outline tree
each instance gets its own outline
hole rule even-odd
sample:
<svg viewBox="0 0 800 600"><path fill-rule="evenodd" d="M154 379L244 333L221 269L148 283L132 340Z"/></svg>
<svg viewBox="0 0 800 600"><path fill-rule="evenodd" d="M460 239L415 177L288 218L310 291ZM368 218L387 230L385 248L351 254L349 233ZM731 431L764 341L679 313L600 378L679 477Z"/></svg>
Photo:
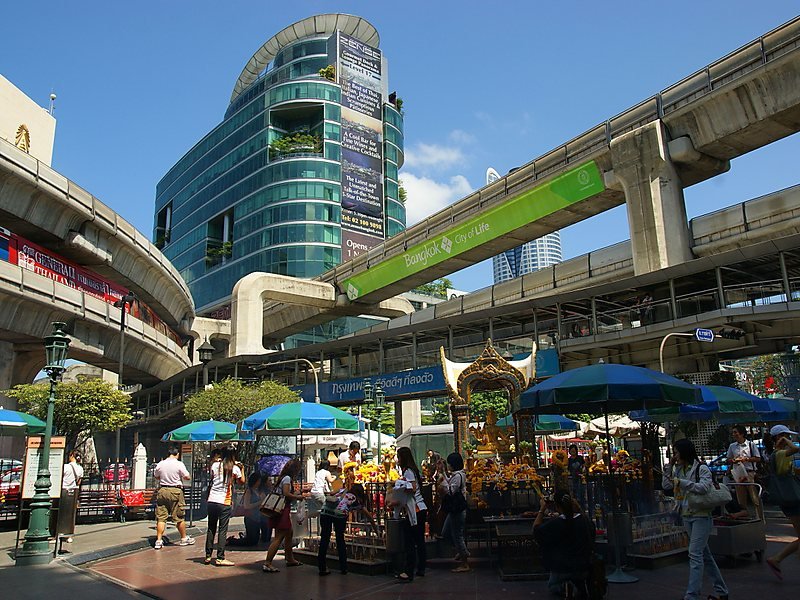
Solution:
<svg viewBox="0 0 800 600"><path fill-rule="evenodd" d="M446 424L450 423L450 405L449 400L447 397L437 398L433 400L433 415L423 415L421 421L421 425L431 425Z"/></svg>
<svg viewBox="0 0 800 600"><path fill-rule="evenodd" d="M447 290L453 287L452 281L448 278L442 278L423 285L416 288L416 291L420 293L439 298L447 299Z"/></svg>
<svg viewBox="0 0 800 600"><path fill-rule="evenodd" d="M785 388L786 379L780 354L772 354L755 357L751 363L752 375L753 393L760 396L765 396L770 394L783 392Z"/></svg>
<svg viewBox="0 0 800 600"><path fill-rule="evenodd" d="M113 384L101 379L87 379L74 382L61 382L56 385L54 411L54 433L67 437L67 445L70 449L80 446L95 433L115 430L126 425L131 419L130 398ZM19 385L2 393L18 400L19 409L45 420L49 395L49 383Z"/></svg>
<svg viewBox="0 0 800 600"><path fill-rule="evenodd" d="M380 416L381 432L393 435L395 434L395 403L386 403ZM372 422L367 426L374 431L377 431L378 417L378 412L372 404L365 404L362 407L362 417L370 419Z"/></svg>
<svg viewBox="0 0 800 600"><path fill-rule="evenodd" d="M184 416L191 421L210 420L226 421L235 423L256 412L270 406L300 401L299 395L284 385L270 380L265 380L258 383L245 383L238 379L226 378L208 389L200 390L188 397L184 406Z"/></svg>
<svg viewBox="0 0 800 600"><path fill-rule="evenodd" d="M488 391L486 392L475 392L470 395L469 416L471 422L476 422L485 421L489 410L494 409L497 419L501 419L509 414L509 404L507 396L504 391Z"/></svg>

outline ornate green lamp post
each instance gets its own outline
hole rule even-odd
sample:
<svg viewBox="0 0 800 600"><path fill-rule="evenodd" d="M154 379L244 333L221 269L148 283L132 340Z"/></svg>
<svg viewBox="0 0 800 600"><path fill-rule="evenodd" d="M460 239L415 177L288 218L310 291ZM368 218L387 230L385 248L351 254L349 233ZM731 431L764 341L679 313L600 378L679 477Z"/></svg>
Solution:
<svg viewBox="0 0 800 600"><path fill-rule="evenodd" d="M363 399L358 401L358 405L359 419L361 419L362 408L362 404L371 404L373 400L373 390L372 385L369 379L365 379L363 386ZM367 448L365 454L365 459L368 461L372 459L371 440L371 423L367 423Z"/></svg>
<svg viewBox="0 0 800 600"><path fill-rule="evenodd" d="M56 385L64 371L70 340L64 332L67 323L53 321L51 335L44 338L47 364L44 369L50 378L50 387L47 411L45 435L35 485L35 494L32 500L29 527L26 533L23 546L15 558L17 566L47 564L53 559L48 544L49 532L49 517L51 506L50 490L51 484L49 465Z"/></svg>
<svg viewBox="0 0 800 600"><path fill-rule="evenodd" d="M382 464L382 448L381 444L382 424L382 416L384 408L385 395L380 383L376 383L374 392L375 408L377 414L378 426L377 446L378 454L378 464Z"/></svg>

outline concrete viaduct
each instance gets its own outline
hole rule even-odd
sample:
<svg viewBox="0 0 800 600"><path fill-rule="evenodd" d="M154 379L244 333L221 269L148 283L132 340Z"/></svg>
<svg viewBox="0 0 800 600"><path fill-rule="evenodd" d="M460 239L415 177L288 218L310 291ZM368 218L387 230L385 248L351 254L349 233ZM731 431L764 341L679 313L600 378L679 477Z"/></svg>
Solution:
<svg viewBox="0 0 800 600"><path fill-rule="evenodd" d="M115 283L130 289L171 328L188 339L194 315L194 305L186 285L172 265L147 238L94 196L59 173L4 140L0 140L0 225ZM19 383L29 383L45 363L42 337L50 332L50 321L67 321L72 339L69 357L117 372L119 359L120 309L93 296L8 262L0 263L0 390ZM126 342L124 383L154 384L192 365L186 350L170 338L139 319L128 317L126 321Z"/></svg>

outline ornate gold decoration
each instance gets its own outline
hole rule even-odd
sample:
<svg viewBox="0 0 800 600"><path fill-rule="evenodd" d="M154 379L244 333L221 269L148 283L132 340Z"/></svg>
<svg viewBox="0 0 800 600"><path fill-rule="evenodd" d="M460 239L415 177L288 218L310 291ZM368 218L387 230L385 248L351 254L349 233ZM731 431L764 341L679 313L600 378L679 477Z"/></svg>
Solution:
<svg viewBox="0 0 800 600"><path fill-rule="evenodd" d="M29 153L30 147L30 133L28 128L25 124L21 124L17 129L15 143L16 147L22 150L27 153Z"/></svg>
<svg viewBox="0 0 800 600"><path fill-rule="evenodd" d="M489 338L481 355L471 363L458 363L447 359L444 348L440 348L441 361L450 400L451 411L453 415L456 452L461 452L464 442L468 441L469 412L468 407L472 391L506 390L511 404L528 386L535 375L535 347L528 357L520 361L508 361L498 354ZM489 430L479 434L494 445L494 451L508 451L509 445L508 434L495 426L496 418L494 423L489 424Z"/></svg>

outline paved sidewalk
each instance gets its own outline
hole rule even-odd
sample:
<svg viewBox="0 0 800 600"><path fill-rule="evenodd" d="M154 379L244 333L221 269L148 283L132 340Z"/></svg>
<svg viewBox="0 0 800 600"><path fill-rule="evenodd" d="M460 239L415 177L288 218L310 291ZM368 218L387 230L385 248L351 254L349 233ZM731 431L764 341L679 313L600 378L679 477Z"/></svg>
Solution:
<svg viewBox="0 0 800 600"><path fill-rule="evenodd" d="M8 554L9 547L13 548L14 532L0 531L0 596L18 600L38 600L47 597L111 600L152 597L168 600L198 600L234 597L238 600L261 599L267 596L316 600L365 598L379 595L383 598L493 598L502 596L504 600L549 598L544 581L502 582L494 569L480 568L468 574L452 574L448 563L434 561L426 576L408 584L398 584L391 577L333 573L320 579L313 567L286 568L280 554L274 563L282 572L267 575L261 572L265 549L229 549L225 556L237 563L235 567L203 566L203 540L200 534L196 546L184 547L169 545L157 552L150 547L155 525L151 520L124 524L104 523L78 526L72 553L48 566L22 568L13 566ZM800 588L800 560L792 556L784 564L785 582L779 583L763 564L744 558L734 568L722 566L733 600L771 596L789 597ZM610 586L609 599L677 600L682 597L689 572L685 563L653 571L639 570L634 573L641 579L637 584ZM791 539L791 526L784 520L770 523L768 528L769 554ZM90 563L83 562L93 557L119 553L127 548L145 548ZM177 532L170 526L168 536L177 539ZM81 568L70 565L67 560L82 564Z"/></svg>

